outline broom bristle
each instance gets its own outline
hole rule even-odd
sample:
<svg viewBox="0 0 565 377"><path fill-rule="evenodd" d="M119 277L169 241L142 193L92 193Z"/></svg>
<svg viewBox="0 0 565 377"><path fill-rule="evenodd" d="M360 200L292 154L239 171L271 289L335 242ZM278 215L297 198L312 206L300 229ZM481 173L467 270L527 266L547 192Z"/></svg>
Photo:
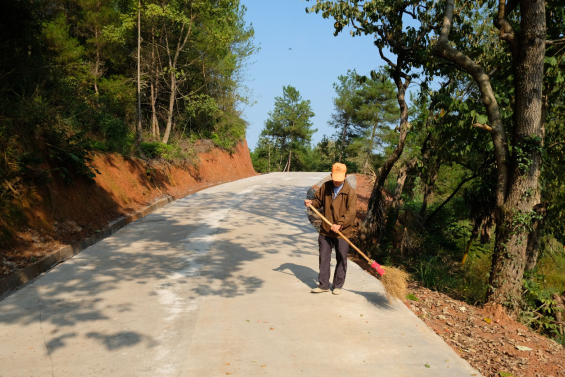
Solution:
<svg viewBox="0 0 565 377"><path fill-rule="evenodd" d="M384 266L385 274L381 277L381 281L385 289L386 296L389 302L392 302L393 298L402 300L406 297L407 291L407 281L409 277L409 274L402 270L397 268L388 266Z"/></svg>

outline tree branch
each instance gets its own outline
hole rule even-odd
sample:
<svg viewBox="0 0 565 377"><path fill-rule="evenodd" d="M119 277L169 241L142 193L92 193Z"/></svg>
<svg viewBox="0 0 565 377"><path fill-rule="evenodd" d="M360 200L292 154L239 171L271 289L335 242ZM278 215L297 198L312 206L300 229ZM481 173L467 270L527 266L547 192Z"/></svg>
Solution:
<svg viewBox="0 0 565 377"><path fill-rule="evenodd" d="M494 130L489 126L486 124L475 123L471 126L485 130L490 133Z"/></svg>
<svg viewBox="0 0 565 377"><path fill-rule="evenodd" d="M546 45L554 45L565 44L565 37L555 40L546 40Z"/></svg>
<svg viewBox="0 0 565 377"><path fill-rule="evenodd" d="M519 36L516 34L514 29L508 20L508 16L514 11L517 6L519 2L515 0L510 0L507 5L507 0L499 0L499 10L497 18L494 19L494 24L499 30L499 36L502 40L506 40L509 44L511 48L513 56L516 59L519 53Z"/></svg>
<svg viewBox="0 0 565 377"><path fill-rule="evenodd" d="M491 136L493 141L497 170L497 179L496 202L498 208L502 206L506 197L507 187L509 176L508 168L507 164L510 158L506 134L499 107L491 85L489 76L482 67L466 55L452 47L449 43L449 36L452 24L453 14L454 0L447 0L440 36L433 51L435 55L452 62L460 67L466 72L473 77L478 86L492 129Z"/></svg>
<svg viewBox="0 0 565 377"><path fill-rule="evenodd" d="M565 144L565 141L560 141L562 142L555 142L549 145L546 149L549 149L555 146Z"/></svg>

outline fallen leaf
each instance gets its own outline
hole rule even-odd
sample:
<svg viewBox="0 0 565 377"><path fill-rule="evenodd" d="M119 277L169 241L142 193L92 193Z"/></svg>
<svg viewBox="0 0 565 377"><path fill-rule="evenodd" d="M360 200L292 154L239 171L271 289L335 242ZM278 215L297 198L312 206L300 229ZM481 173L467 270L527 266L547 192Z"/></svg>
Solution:
<svg viewBox="0 0 565 377"><path fill-rule="evenodd" d="M274 330L273 326L272 328L271 326L270 330Z"/></svg>
<svg viewBox="0 0 565 377"><path fill-rule="evenodd" d="M427 368L430 368L430 365L429 364L425 364L426 369Z"/></svg>
<svg viewBox="0 0 565 377"><path fill-rule="evenodd" d="M263 368L267 367L267 365L261 365L262 369Z"/></svg>
<svg viewBox="0 0 565 377"><path fill-rule="evenodd" d="M226 367L227 366L231 364L228 362L225 363Z"/></svg>
<svg viewBox="0 0 565 377"><path fill-rule="evenodd" d="M498 373L500 377L514 377L514 375L510 373L502 371L499 371Z"/></svg>
<svg viewBox="0 0 565 377"><path fill-rule="evenodd" d="M226 372L226 375L231 375L234 373Z"/></svg>
<svg viewBox="0 0 565 377"><path fill-rule="evenodd" d="M487 324L489 324L493 321L488 317L485 317L484 320Z"/></svg>
<svg viewBox="0 0 565 377"><path fill-rule="evenodd" d="M363 314L360 314L361 317L363 317Z"/></svg>
<svg viewBox="0 0 565 377"><path fill-rule="evenodd" d="M250 322L250 320L246 320L246 322Z"/></svg>

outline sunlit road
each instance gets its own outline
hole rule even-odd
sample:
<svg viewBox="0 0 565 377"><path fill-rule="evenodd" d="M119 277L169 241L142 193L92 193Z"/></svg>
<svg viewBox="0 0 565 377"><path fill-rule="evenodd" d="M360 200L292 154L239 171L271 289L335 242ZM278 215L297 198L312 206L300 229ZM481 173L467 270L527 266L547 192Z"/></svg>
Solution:
<svg viewBox="0 0 565 377"><path fill-rule="evenodd" d="M350 262L343 294L337 297L329 293L313 295L309 290L317 284L317 233L309 223L302 203L308 188L324 177L325 173L275 173L250 178L210 188L175 202L131 224L0 301L0 376L227 376L480 376L409 310L402 303L388 304L378 281Z"/></svg>

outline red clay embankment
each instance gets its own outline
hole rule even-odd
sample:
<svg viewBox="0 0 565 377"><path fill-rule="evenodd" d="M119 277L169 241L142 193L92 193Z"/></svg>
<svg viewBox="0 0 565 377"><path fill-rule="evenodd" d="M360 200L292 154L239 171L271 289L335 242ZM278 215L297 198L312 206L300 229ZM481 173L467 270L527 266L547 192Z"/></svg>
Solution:
<svg viewBox="0 0 565 377"><path fill-rule="evenodd" d="M169 195L179 198L212 185L235 180L255 175L246 141L240 143L232 154L212 146L211 142L206 140L197 142L196 149L198 157L194 164L188 163L181 167L158 161L145 161L114 154L97 154L94 158L92 166L100 172L95 178L94 183L79 178L69 185L64 183L57 173L52 174L52 181L31 191L21 203L28 224L15 232L14 241L0 249L0 277L7 275L16 270L33 263L63 246L77 242L99 232L108 226L109 221L126 216L145 207L161 197Z"/></svg>

